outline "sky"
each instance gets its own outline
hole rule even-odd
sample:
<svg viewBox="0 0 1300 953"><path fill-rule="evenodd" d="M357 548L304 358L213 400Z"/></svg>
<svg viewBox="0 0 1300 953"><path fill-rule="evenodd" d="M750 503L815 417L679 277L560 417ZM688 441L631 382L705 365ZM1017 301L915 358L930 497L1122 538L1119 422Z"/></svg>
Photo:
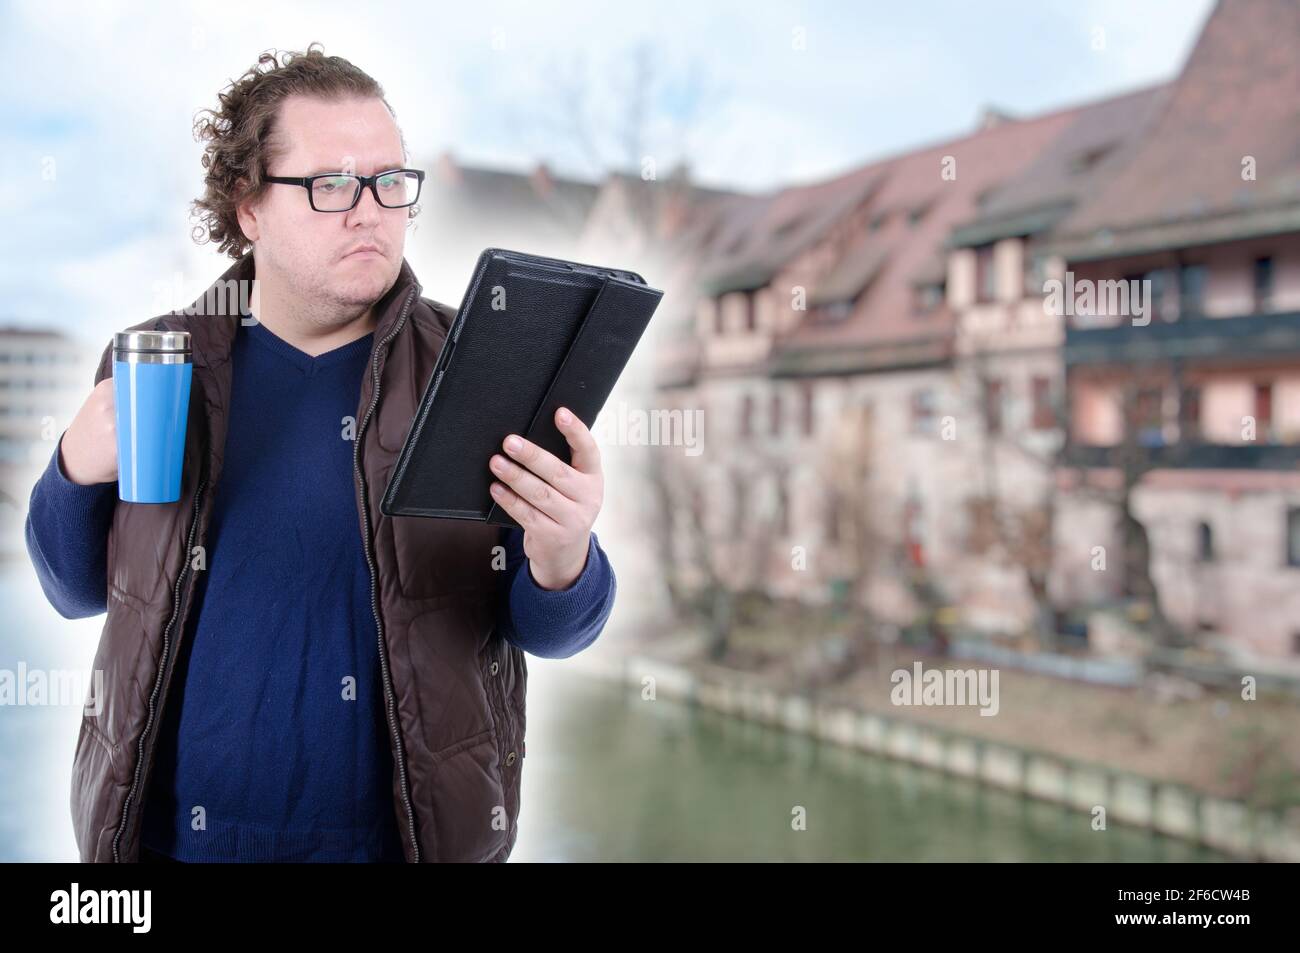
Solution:
<svg viewBox="0 0 1300 953"><path fill-rule="evenodd" d="M1030 115L1168 80L1178 71L1212 5L1211 0L910 0L906 3L546 3L114 3L0 2L0 211L0 324L58 327L95 340L195 297L229 262L190 240L189 202L201 188L200 147L192 138L193 115L268 49L301 49L314 40L359 65L383 84L418 165L427 168L443 150L468 163L524 169L544 160L555 172L590 178L648 155L664 171L684 160L700 183L755 192L829 177L883 155L962 135L989 105L1014 115ZM183 302L170 288L194 289Z"/></svg>

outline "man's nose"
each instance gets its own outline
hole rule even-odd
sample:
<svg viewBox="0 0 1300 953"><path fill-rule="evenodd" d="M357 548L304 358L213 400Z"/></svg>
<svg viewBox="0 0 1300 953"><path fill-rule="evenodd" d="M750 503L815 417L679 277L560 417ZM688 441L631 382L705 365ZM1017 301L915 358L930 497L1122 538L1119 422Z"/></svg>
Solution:
<svg viewBox="0 0 1300 953"><path fill-rule="evenodd" d="M366 224L377 223L380 219L381 207L378 203L371 187L364 187L357 204L348 214L349 218L348 224Z"/></svg>

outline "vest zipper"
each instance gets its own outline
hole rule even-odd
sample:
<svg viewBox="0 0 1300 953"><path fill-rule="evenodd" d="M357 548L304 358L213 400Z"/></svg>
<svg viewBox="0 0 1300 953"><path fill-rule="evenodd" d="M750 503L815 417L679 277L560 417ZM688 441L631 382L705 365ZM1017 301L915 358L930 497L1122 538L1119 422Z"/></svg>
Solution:
<svg viewBox="0 0 1300 953"><path fill-rule="evenodd" d="M363 546L371 581L371 605L377 629L381 671L385 692L385 709L395 752L414 863L420 862L420 851L416 832L401 732L396 717L395 702L377 593L377 572L372 549L370 516L368 507L366 482L360 464L361 448L365 429L377 406L380 392L379 355L402 328L410 308L420 289L418 284L408 295L393 329L376 345L372 360L373 397L356 431L354 451L354 470L360 492L360 501L363 530Z"/></svg>
<svg viewBox="0 0 1300 953"><path fill-rule="evenodd" d="M138 744L138 752L133 781L123 805L122 816L113 840L112 850L114 862L121 862L120 842L128 822L130 810L142 778L146 746L156 715L156 703L168 665L171 634L180 614L182 588L190 570L195 536L197 531L200 503L207 484L207 478L205 474L195 493L190 526L185 547L184 560L174 588L172 613L163 632L163 644L158 672L150 697L147 721Z"/></svg>
<svg viewBox="0 0 1300 953"><path fill-rule="evenodd" d="M354 471L360 482L360 498L364 532L363 545L371 581L371 605L378 632L378 642L386 700L386 711L390 729L396 741L397 763L415 863L419 862L420 854L415 828L401 736L395 717L395 695L392 687L377 596L377 576L370 540L370 522L364 479L360 467L360 447L365 428L377 406L380 386L378 367L379 350L393 339L403 326L411 305L419 290L418 285L408 296L393 330L377 345L372 362L372 376L374 391L371 402L357 430L354 452ZM128 821L129 813L142 777L146 744L156 716L156 702L169 660L170 638L180 613L180 595L191 565L191 557L202 496L207 484L206 475L196 490L182 568L175 584L173 610L163 634L163 646L159 669L149 701L149 713L139 742L137 760L132 785L125 799L121 819L113 841L112 851L114 862L121 862L120 842Z"/></svg>

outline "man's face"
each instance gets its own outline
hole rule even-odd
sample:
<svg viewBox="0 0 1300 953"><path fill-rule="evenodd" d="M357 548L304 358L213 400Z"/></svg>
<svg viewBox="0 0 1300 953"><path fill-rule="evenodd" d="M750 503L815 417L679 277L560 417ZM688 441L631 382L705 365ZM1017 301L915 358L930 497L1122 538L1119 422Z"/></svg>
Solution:
<svg viewBox="0 0 1300 953"><path fill-rule="evenodd" d="M246 236L255 243L260 276L264 267L302 300L319 302L322 307L309 316L326 324L338 322L340 313L365 308L377 301L395 282L403 257L408 208L391 209L378 205L370 188L364 189L356 207L346 213L313 211L305 188L272 183L259 203L241 217ZM382 101L376 98L349 99L334 102L293 95L282 104L277 128L282 150L265 171L270 175L301 177L326 172L346 172L365 176L404 166L402 143L395 121ZM360 246L370 246L376 250L357 252Z"/></svg>

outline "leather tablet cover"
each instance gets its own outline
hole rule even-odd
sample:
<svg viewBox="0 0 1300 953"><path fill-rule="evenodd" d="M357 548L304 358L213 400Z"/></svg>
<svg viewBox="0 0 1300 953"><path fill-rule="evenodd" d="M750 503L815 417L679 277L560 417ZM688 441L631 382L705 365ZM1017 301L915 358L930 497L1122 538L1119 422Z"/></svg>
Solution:
<svg viewBox="0 0 1300 953"><path fill-rule="evenodd" d="M589 427L593 425L663 295L637 274L498 249L487 249L481 254L465 296L424 393L380 506L386 515L471 519L513 526L518 524L493 501L488 488L495 479L487 463L509 433L518 433L569 462L568 442L554 425L555 409L566 405Z"/></svg>

